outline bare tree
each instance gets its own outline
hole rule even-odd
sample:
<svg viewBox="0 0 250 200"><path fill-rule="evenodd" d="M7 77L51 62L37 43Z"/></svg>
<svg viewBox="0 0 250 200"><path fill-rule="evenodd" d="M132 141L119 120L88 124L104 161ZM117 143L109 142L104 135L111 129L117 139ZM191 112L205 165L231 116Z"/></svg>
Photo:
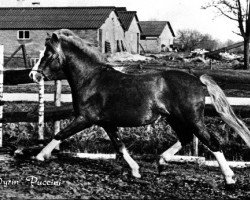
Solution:
<svg viewBox="0 0 250 200"><path fill-rule="evenodd" d="M184 51L191 51L195 49L196 48L201 48L209 50L212 50L216 48L218 44L218 42L212 38L209 34L203 34L196 30L188 29L184 29L182 30L178 30L177 34L177 38L176 41L177 45L181 47Z"/></svg>
<svg viewBox="0 0 250 200"><path fill-rule="evenodd" d="M234 32L237 34L243 37L244 41L244 63L245 69L250 69L249 64L249 52L250 32L250 11L249 13L250 7L249 0L212 0L212 1L203 7L204 8L212 8L210 7L216 8L219 12L221 14L229 19L234 21L238 23L239 32Z"/></svg>

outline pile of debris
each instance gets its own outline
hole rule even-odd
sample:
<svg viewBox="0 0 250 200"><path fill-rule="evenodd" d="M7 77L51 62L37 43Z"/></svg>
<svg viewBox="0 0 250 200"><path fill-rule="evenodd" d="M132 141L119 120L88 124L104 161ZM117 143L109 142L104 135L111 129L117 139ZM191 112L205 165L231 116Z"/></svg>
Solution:
<svg viewBox="0 0 250 200"><path fill-rule="evenodd" d="M227 62L233 63L237 65L241 64L242 60L243 62L243 57L242 55L238 55L233 53L223 52L213 54L213 52L210 52L204 49L196 49L193 51L191 51L190 55L183 58L183 61L187 63L194 62L200 62L206 64L208 64L215 61L218 62Z"/></svg>
<svg viewBox="0 0 250 200"><path fill-rule="evenodd" d="M113 54L112 54L107 58L108 62L112 63L115 62L130 62L145 61L154 59L152 57L148 57L137 54L133 54L126 52L118 52Z"/></svg>
<svg viewBox="0 0 250 200"><path fill-rule="evenodd" d="M222 60L232 61L233 60L238 60L239 61L243 59L244 58L240 55L235 54L226 52L222 53L219 53L219 55L220 55Z"/></svg>
<svg viewBox="0 0 250 200"><path fill-rule="evenodd" d="M189 55L187 57L183 58L183 61L187 63L193 62L194 63L200 63L209 64L210 60L205 59L206 52L207 54L208 52L208 51L204 49L196 49L192 51L191 51Z"/></svg>
<svg viewBox="0 0 250 200"><path fill-rule="evenodd" d="M181 52L167 52L156 54L147 54L141 55L137 54L133 54L126 52L119 52L112 54L107 57L107 61L113 65L119 67L126 65L130 65L132 62L132 65L137 64L138 66L147 64L156 65L173 66L177 66L177 62L179 67L183 65L185 66L190 65L197 67L207 67L211 68L217 66L217 64L222 65L226 68L240 69L243 65L243 57L244 56L226 52L223 53L221 52L216 53L210 52L204 49L195 49L189 53Z"/></svg>
<svg viewBox="0 0 250 200"><path fill-rule="evenodd" d="M191 56L195 57L196 56L202 56L203 57L206 53L210 52L204 49L196 49L192 51L191 52Z"/></svg>

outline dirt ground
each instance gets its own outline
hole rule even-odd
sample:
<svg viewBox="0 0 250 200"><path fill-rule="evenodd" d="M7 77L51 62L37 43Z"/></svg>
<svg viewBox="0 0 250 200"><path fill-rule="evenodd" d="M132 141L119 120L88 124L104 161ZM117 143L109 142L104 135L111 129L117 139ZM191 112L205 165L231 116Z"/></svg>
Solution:
<svg viewBox="0 0 250 200"><path fill-rule="evenodd" d="M142 175L142 179L136 179L130 176L130 170L122 160L97 160L56 158L42 163L32 160L19 160L2 162L0 176L0 198L5 199L13 197L16 198L32 199L36 198L43 199L64 199L68 198L95 199L245 199L250 198L250 168L244 169L234 169L237 180L237 185L233 188L227 188L224 183L222 175L218 168L207 167L196 164L169 164L159 176L155 160L139 160L140 170Z"/></svg>

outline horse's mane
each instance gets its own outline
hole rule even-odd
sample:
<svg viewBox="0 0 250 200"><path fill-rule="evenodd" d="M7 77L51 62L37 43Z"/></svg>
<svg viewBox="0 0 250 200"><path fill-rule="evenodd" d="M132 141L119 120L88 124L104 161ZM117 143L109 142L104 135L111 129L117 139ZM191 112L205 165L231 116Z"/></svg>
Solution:
<svg viewBox="0 0 250 200"><path fill-rule="evenodd" d="M87 40L83 39L78 36L73 32L71 30L65 29L61 29L54 32L55 33L63 40L68 42L72 44L80 50L85 54L88 55L91 60L92 61L101 64L106 64L106 59L103 55L94 44Z"/></svg>

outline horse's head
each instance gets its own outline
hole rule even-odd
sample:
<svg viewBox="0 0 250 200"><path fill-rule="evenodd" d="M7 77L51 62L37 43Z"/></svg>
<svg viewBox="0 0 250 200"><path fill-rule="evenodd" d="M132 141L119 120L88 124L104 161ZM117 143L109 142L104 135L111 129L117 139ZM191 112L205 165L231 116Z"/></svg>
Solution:
<svg viewBox="0 0 250 200"><path fill-rule="evenodd" d="M53 33L51 37L49 34L46 40L45 45L45 49L41 52L39 60L32 69L30 73L30 77L36 82L40 81L42 77L46 77L47 79L52 80L57 79L58 76L62 70L63 63L65 62L65 57L63 53L61 48L61 44L59 36L57 33Z"/></svg>

